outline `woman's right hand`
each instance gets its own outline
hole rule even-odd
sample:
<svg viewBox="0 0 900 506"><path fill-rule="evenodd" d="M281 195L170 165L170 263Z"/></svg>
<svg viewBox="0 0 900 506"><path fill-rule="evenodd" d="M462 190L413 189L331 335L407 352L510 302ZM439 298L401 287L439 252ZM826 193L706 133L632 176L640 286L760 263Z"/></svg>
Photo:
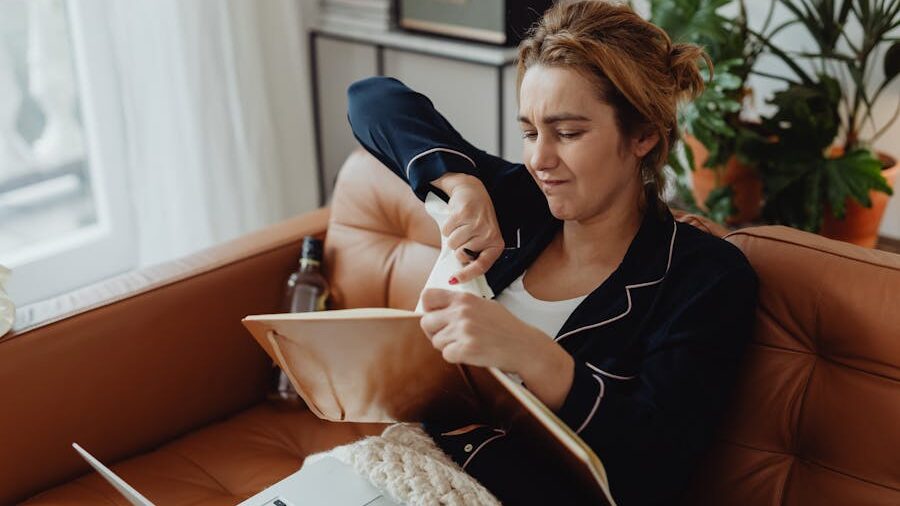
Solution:
<svg viewBox="0 0 900 506"><path fill-rule="evenodd" d="M448 244L464 267L453 276L459 283L463 283L485 273L501 255L505 246L491 198L481 181L473 176L461 173L447 173L431 183L449 196L449 216L441 230L441 234L448 239ZM466 250L477 254L477 258L473 258ZM450 284L456 284L451 279Z"/></svg>

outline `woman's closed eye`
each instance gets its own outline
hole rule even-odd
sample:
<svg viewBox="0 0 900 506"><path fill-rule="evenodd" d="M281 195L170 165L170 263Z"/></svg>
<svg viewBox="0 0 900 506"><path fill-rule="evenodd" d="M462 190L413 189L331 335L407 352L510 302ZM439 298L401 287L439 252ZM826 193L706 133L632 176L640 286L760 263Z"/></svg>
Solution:
<svg viewBox="0 0 900 506"><path fill-rule="evenodd" d="M581 131L557 131L556 134L557 137L564 140L572 140L576 139L584 133ZM524 131L521 138L529 140L535 140L538 136L537 132L533 131Z"/></svg>
<svg viewBox="0 0 900 506"><path fill-rule="evenodd" d="M581 136L583 132L577 131L562 131L557 133L558 136L563 139L570 140L576 139Z"/></svg>

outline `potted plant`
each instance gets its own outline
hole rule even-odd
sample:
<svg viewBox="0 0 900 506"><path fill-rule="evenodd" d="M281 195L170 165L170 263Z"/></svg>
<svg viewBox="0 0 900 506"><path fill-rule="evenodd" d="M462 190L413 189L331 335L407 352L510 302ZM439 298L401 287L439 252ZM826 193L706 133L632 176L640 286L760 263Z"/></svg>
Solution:
<svg viewBox="0 0 900 506"><path fill-rule="evenodd" d="M793 16L786 24L803 26L815 43L816 50L810 53L790 51L774 42L771 36L750 30L750 35L764 47L765 51L781 60L790 71L789 75L763 75L783 81L788 86L768 102L775 106L775 112L763 120L760 130L740 139L740 151L753 159L759 168L765 184L766 201L763 213L766 220L826 235L869 247L875 246L879 225L898 170L896 159L888 154L872 152L872 145L898 118L900 107L884 124L876 124L873 112L888 87L900 73L900 39L891 35L900 25L900 0L778 0ZM882 65L884 77L878 82L873 71L876 65Z"/></svg>
<svg viewBox="0 0 900 506"><path fill-rule="evenodd" d="M758 218L762 200L762 182L753 166L745 162L738 156L739 140L750 126L740 119L743 99L748 93L746 82L761 45L747 33L746 12L743 0L738 1L739 13L735 19L726 18L718 12L732 0L651 0L651 21L666 31L674 41L694 43L704 47L714 63L712 81L707 68L702 70L708 84L703 94L680 110L687 170L675 151L670 155L669 164L679 174L681 200L693 211L701 213L721 223L735 224L749 222ZM682 179L689 172L693 183L687 188ZM770 10L763 33L767 30L772 18Z"/></svg>

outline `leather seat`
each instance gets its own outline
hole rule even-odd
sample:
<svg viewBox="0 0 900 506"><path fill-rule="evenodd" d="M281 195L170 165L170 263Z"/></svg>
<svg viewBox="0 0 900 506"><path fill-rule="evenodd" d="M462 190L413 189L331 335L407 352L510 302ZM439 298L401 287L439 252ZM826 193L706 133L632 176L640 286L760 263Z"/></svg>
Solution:
<svg viewBox="0 0 900 506"><path fill-rule="evenodd" d="M204 506L235 505L297 470L306 456L380 432L380 425L334 424L317 419L308 409L263 403L227 419L183 436L153 451L111 466L112 470L157 505L187 505ZM98 474L92 472L67 484L38 495L23 504L31 506L45 505L130 504Z"/></svg>

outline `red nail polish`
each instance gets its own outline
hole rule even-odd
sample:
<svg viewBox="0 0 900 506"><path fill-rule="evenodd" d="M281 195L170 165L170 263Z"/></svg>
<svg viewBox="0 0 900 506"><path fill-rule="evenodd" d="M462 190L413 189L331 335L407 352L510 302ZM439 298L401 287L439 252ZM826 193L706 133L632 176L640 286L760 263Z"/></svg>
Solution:
<svg viewBox="0 0 900 506"><path fill-rule="evenodd" d="M455 285L459 283L458 279L455 277L451 277L449 281L450 286L451 285Z"/></svg>

